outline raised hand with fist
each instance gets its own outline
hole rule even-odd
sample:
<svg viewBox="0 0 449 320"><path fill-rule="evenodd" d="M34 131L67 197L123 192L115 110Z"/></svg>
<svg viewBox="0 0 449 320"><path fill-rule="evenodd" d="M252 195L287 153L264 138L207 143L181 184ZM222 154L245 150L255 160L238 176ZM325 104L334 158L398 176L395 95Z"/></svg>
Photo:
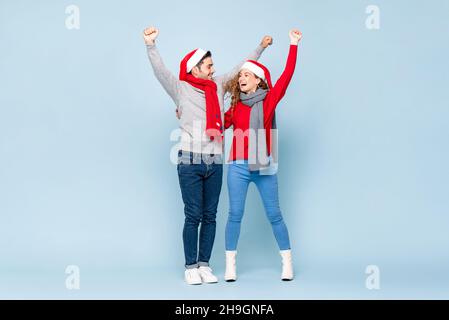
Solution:
<svg viewBox="0 0 449 320"><path fill-rule="evenodd" d="M146 28L143 32L143 37L146 45L152 45L155 43L155 39L156 39L159 33L159 31L157 28L153 27L148 27L150 28Z"/></svg>
<svg viewBox="0 0 449 320"><path fill-rule="evenodd" d="M292 29L291 31L290 29L289 35L290 39L290 43L294 45L298 45L299 42L302 38L302 32L297 29Z"/></svg>
<svg viewBox="0 0 449 320"><path fill-rule="evenodd" d="M272 45L273 41L272 37L267 35L265 36L264 36L261 42L261 46L264 48L266 48L270 45Z"/></svg>

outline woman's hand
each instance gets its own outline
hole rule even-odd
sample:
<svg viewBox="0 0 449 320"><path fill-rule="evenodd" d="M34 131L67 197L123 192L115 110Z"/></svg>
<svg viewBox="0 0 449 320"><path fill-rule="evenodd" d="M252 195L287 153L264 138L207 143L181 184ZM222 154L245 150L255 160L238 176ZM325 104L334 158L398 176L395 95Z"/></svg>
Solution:
<svg viewBox="0 0 449 320"><path fill-rule="evenodd" d="M159 32L159 31L157 28L153 27L148 27L150 28L146 28L143 32L143 37L146 45L154 45L156 37L157 39Z"/></svg>
<svg viewBox="0 0 449 320"><path fill-rule="evenodd" d="M264 36L260 44L263 48L266 48L273 43L273 40L271 36L265 35L267 36Z"/></svg>
<svg viewBox="0 0 449 320"><path fill-rule="evenodd" d="M297 29L292 29L291 31L290 29L289 35L290 39L290 43L293 45L298 45L299 42L302 38L302 33Z"/></svg>

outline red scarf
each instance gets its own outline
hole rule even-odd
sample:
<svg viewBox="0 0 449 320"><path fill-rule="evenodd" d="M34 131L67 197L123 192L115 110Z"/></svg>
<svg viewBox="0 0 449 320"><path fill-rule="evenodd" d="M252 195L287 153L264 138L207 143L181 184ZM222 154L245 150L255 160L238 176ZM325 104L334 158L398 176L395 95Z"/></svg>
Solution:
<svg viewBox="0 0 449 320"><path fill-rule="evenodd" d="M185 81L191 85L205 92L206 106L206 133L210 138L212 140L217 139L221 142L223 130L220 108L217 93L217 86L214 81L197 78L187 72L187 62L190 58L197 50L193 50L193 51L187 54L181 62L180 67L180 71L179 78L181 81Z"/></svg>

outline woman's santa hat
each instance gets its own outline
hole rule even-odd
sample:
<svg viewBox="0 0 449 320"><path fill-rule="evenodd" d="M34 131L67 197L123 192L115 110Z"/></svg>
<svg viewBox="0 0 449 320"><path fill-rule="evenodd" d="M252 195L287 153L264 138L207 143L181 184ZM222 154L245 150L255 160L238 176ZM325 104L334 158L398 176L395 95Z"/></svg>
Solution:
<svg viewBox="0 0 449 320"><path fill-rule="evenodd" d="M258 77L267 82L267 84L270 89L272 88L271 77L269 70L262 64L256 61L252 60L247 60L242 66L239 70L246 69L252 72Z"/></svg>

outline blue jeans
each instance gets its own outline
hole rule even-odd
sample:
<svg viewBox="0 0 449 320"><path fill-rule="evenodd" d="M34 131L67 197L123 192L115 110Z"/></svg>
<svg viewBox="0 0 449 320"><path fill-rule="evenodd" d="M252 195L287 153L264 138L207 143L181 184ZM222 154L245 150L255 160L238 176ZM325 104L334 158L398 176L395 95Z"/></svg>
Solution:
<svg viewBox="0 0 449 320"><path fill-rule="evenodd" d="M217 209L222 183L222 176L223 168L221 155L212 156L183 151L179 151L177 168L180 187L184 204L184 209L185 219L183 231L183 239L186 268L195 268L202 265L207 266L210 259L216 231L216 217ZM198 228L201 223L201 225L198 240Z"/></svg>
<svg viewBox="0 0 449 320"><path fill-rule="evenodd" d="M277 174L269 175L260 175L258 170L250 173L247 160L242 160L237 163L235 161L229 164L227 178L230 209L225 234L226 250L236 250L244 211L245 203L248 187L251 181L255 183L261 196L265 209L266 215L271 224L274 235L280 250L285 250L290 249L290 244L288 231L283 219L279 205L278 192L278 187Z"/></svg>

